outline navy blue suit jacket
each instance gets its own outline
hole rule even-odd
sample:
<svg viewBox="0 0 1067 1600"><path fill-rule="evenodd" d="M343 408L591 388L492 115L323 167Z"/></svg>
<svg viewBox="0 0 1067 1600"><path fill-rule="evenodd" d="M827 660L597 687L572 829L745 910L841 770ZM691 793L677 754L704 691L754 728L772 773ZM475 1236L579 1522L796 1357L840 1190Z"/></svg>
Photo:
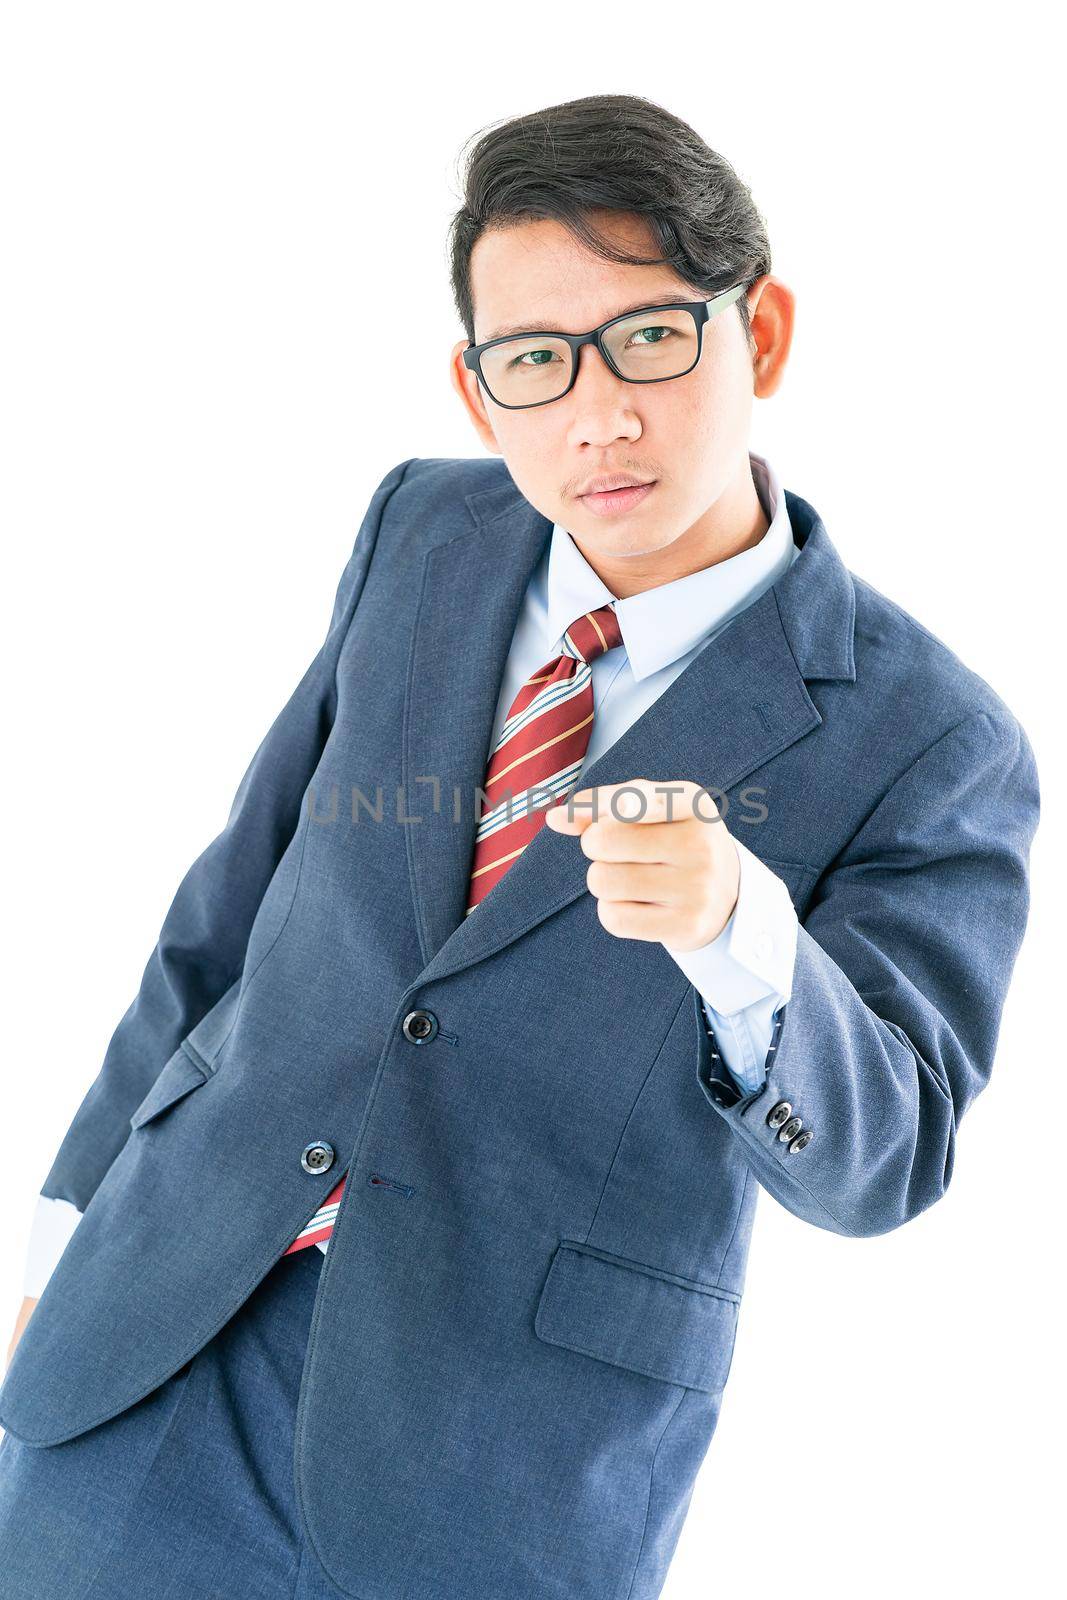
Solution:
<svg viewBox="0 0 1067 1600"><path fill-rule="evenodd" d="M601 926L576 839L544 827L476 912L464 917L475 817L498 686L527 580L552 529L495 459L404 461L378 485L341 580L324 644L252 758L224 827L182 878L143 976L42 1188L85 1212L17 1348L0 1392L0 1424L28 1444L52 1446L117 1415L185 1364L234 1313L346 1170L350 1174L318 1289L299 1408L294 1466L304 1531L341 1592L369 1600L650 1600L659 1594L728 1378L756 1200L763 1191L811 1225L853 1237L893 1230L940 1199L951 1178L960 1119L991 1074L1002 1008L1028 913L1028 856L1040 809L1034 755L1019 723L990 687L915 620L845 568L813 507L786 491L799 556L783 577L733 621L583 775L583 784L688 778L731 800L759 788L767 816L743 838L787 883L800 921L794 984L761 1088L743 1095L723 1071L695 989L659 944L615 938ZM308 1172L300 1156L316 1140L332 1147L330 1167ZM811 1140L781 1137L798 1118Z"/></svg>

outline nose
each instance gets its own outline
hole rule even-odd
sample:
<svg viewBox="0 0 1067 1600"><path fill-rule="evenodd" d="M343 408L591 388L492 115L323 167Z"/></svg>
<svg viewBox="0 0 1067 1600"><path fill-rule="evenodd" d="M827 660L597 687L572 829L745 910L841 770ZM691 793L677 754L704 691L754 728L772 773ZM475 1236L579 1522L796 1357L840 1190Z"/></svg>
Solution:
<svg viewBox="0 0 1067 1600"><path fill-rule="evenodd" d="M612 371L595 345L587 345L580 350L578 372L569 397L572 413L569 441L572 445L586 443L603 447L618 438L635 439L641 435L642 428L634 406L635 386L627 384Z"/></svg>

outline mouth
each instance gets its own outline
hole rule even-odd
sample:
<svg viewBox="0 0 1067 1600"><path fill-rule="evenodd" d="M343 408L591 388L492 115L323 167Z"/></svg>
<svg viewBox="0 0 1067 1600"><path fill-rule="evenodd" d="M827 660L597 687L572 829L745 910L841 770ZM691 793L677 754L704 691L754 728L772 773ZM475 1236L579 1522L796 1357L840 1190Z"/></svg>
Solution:
<svg viewBox="0 0 1067 1600"><path fill-rule="evenodd" d="M608 490L580 495L578 499L582 505L597 514L610 515L628 511L634 508L651 494L658 480L653 480L648 483L621 487Z"/></svg>

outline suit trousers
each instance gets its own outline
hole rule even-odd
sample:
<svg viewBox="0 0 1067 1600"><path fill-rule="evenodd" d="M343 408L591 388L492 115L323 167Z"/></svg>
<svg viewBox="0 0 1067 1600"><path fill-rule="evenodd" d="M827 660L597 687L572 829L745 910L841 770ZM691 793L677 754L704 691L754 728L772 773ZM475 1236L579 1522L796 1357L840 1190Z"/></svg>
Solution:
<svg viewBox="0 0 1067 1600"><path fill-rule="evenodd" d="M0 1586L5 1600L125 1600L142 1592L158 1600L337 1600L341 1593L329 1581L302 1536L296 1508L293 1467L295 1416L318 1277L325 1259L321 1250L311 1248L281 1257L235 1314L196 1356L136 1404L104 1423L56 1446L32 1446L7 1433L0 1442Z"/></svg>

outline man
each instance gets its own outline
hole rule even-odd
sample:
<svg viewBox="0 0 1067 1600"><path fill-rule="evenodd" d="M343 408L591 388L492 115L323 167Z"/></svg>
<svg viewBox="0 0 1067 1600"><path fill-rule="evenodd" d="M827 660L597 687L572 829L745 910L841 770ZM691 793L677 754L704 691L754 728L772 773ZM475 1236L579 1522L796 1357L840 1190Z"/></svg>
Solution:
<svg viewBox="0 0 1067 1600"><path fill-rule="evenodd" d="M450 377L490 460L406 460L378 486L340 582L324 644L251 761L225 827L182 879L135 998L44 1182L23 1316L0 1399L0 1561L10 1597L109 1598L160 1585L184 1596L359 1596L366 1600L652 1600L661 1590L729 1373L757 1193L764 1189L799 1218L840 1235L871 1236L906 1223L946 1192L961 1117L991 1074L1003 1002L1028 916L1028 856L1040 802L1027 736L994 691L918 623L843 566L817 513L748 448L751 405L783 380L795 300L771 269L765 231L745 186L690 127L649 101L608 95L557 106L488 132L473 150L452 237L453 285L466 336L452 350ZM366 359L391 359L387 322Z"/></svg>

